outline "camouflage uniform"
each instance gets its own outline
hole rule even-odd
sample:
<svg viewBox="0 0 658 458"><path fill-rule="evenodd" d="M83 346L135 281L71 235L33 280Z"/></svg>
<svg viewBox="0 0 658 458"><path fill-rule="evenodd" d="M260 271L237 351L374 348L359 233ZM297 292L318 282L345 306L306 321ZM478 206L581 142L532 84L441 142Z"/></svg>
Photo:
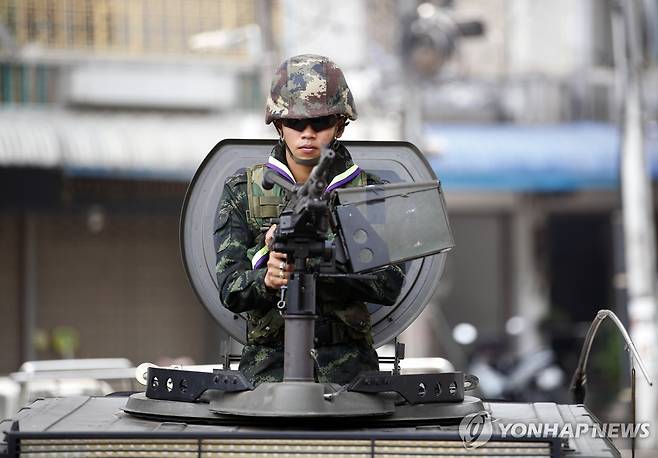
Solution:
<svg viewBox="0 0 658 458"><path fill-rule="evenodd" d="M283 345L284 323L276 308L280 292L266 288L264 281L266 270L267 248L264 242L265 235L260 228L269 226L283 204L284 192L277 184L271 191L263 191L259 179L253 179L252 186L248 189L248 175L262 172L262 165L227 178L219 206L215 234L215 246L217 250L217 278L222 304L235 313L247 312L247 344L244 348L239 369L255 384L267 381L281 381L283 376ZM399 266L390 266L377 274L377 280L337 279L319 279L317 286L317 299L316 348L318 355L317 381L347 384L358 372L378 369L377 356L372 346L370 317L365 302L394 305L405 275ZM367 174L354 165L346 148L338 143L335 147L337 157L330 175L334 177L327 190L343 186L354 186L381 183L376 177ZM284 147L280 144L274 148L266 166L294 180L287 167ZM255 206L260 209L261 214L254 214Z"/></svg>
<svg viewBox="0 0 658 458"><path fill-rule="evenodd" d="M286 164L285 142L281 141L274 149L266 165L253 167L226 180L219 207L215 233L215 246L217 250L217 278L222 303L232 312L248 314L247 339L239 367L252 382L281 381L283 376L283 343L284 323L275 306L278 299L278 291L269 290L264 283L268 250L264 242L265 235L261 228L270 226L285 204L283 191L278 185L266 192L261 186L264 167L272 169L293 183L295 179ZM317 316L315 335L318 365L315 377L321 382L347 383L360 372L378 369L377 356L372 346L371 323L365 301L391 306L398 296L404 277L401 267L391 266L379 273L377 280L335 279L321 278L317 284ZM332 61L322 56L306 54L289 58L276 70L266 105L266 123L285 118L302 119L333 115L352 120L357 118L353 98L342 72ZM338 155L330 174L333 178L326 191L342 186L361 186L380 182L375 177L369 176L355 165L346 149L338 144L332 146Z"/></svg>

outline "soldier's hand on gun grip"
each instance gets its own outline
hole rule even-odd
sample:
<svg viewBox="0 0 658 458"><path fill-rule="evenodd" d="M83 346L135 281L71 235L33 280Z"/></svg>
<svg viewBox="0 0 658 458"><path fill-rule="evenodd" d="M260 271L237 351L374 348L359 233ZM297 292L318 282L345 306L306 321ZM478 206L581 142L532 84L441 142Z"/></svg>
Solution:
<svg viewBox="0 0 658 458"><path fill-rule="evenodd" d="M267 265L267 270L264 281L267 288L274 289L279 289L283 286L287 285L289 274L292 270L292 266L289 266L286 261L287 257L285 253L270 251L269 258ZM265 242L268 247L271 245L274 231L276 229L276 225L272 225L266 234L265 238Z"/></svg>

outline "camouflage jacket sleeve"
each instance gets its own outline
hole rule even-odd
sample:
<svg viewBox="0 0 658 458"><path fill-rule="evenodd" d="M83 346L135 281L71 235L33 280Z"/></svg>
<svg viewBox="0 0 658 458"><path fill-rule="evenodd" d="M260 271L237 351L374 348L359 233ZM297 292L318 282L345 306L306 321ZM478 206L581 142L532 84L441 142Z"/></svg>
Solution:
<svg viewBox="0 0 658 458"><path fill-rule="evenodd" d="M230 310L237 313L250 310L269 308L276 302L275 292L267 289L264 283L266 268L252 269L251 262L247 254L248 250L262 241L258 241L249 226L246 213L248 206L246 187L246 178L244 174L231 177L226 181L220 201L214 236L214 242L216 250L216 272L220 297L223 304Z"/></svg>

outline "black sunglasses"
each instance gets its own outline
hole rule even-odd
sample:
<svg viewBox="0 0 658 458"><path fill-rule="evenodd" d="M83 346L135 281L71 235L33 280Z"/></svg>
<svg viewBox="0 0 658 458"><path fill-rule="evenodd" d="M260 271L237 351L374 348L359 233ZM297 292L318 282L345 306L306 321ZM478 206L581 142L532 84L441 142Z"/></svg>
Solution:
<svg viewBox="0 0 658 458"><path fill-rule="evenodd" d="M309 124L315 132L319 132L334 126L336 125L340 118L336 115L330 115L321 117L300 119L282 119L282 124L287 127L300 132L304 131Z"/></svg>

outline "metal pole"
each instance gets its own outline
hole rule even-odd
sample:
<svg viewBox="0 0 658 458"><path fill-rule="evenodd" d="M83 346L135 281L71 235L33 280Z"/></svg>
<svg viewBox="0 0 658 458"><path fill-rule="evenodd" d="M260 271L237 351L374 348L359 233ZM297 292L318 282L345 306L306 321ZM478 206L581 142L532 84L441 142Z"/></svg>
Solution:
<svg viewBox="0 0 658 458"><path fill-rule="evenodd" d="M22 348L21 355L23 362L35 360L36 356L34 346L34 332L36 328L37 288L37 250L36 246L37 234L37 227L36 214L26 209L22 216L23 220L22 229L22 248L21 252L22 258L21 264L22 278L21 292L22 296Z"/></svg>
<svg viewBox="0 0 658 458"><path fill-rule="evenodd" d="M626 268L628 287L628 305L632 339L636 344L652 379L656 379L656 302L655 289L656 273L655 244L651 182L646 162L642 116L640 69L641 52L635 0L622 0L626 64L623 69L625 78L625 94L623 116L623 136L621 166L621 184L625 249ZM637 387L637 416L639 422L648 421L654 429L658 426L656 394L642 378ZM647 441L638 441L641 448L656 447L656 431L652 435Z"/></svg>
<svg viewBox="0 0 658 458"><path fill-rule="evenodd" d="M285 318L284 369L284 382L314 382L314 366L312 357L310 352L314 345L314 326L315 322L314 317L302 315L287 315Z"/></svg>
<svg viewBox="0 0 658 458"><path fill-rule="evenodd" d="M314 382L314 360L311 352L314 347L315 331L315 312L316 308L315 285L315 278L313 274L304 273L306 258L296 258L295 263L295 270L289 281L287 291L288 299L286 312L284 314L284 382Z"/></svg>
<svg viewBox="0 0 658 458"><path fill-rule="evenodd" d="M273 3L269 0L257 0L255 4L256 10L256 19L261 31L261 42L262 56L256 56L259 60L260 84L260 88L263 94L267 97L274 68L279 59L277 47L274 38L274 34L272 28L272 17L274 12Z"/></svg>
<svg viewBox="0 0 658 458"><path fill-rule="evenodd" d="M418 146L422 152L424 143L423 134L423 111L421 89L421 78L414 74L413 70L405 66L404 61L405 57L400 53L401 76L402 78L404 97L401 106L402 123L401 124L401 138ZM403 19L402 27L408 27L411 25L407 21L410 17L415 16L418 4L417 0L402 0L396 3L397 16ZM403 32L400 31L399 43L401 43ZM405 49L400 52L404 53Z"/></svg>
<svg viewBox="0 0 658 458"><path fill-rule="evenodd" d="M413 76L408 72L406 76L405 87L405 97L403 103L403 138L408 141L418 146L421 150L424 150L423 113L423 103L421 93L421 80Z"/></svg>

